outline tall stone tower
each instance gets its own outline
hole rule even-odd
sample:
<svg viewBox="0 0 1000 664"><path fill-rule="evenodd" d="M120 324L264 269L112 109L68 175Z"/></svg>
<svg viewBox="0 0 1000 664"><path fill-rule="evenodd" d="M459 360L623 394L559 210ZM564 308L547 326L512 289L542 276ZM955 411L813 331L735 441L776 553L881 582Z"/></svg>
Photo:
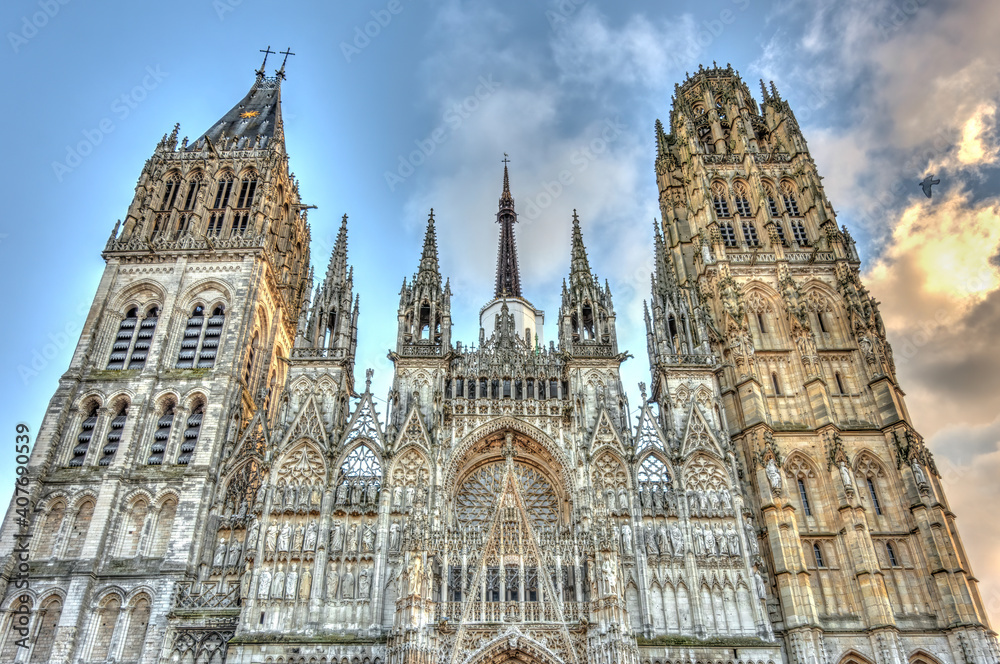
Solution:
<svg viewBox="0 0 1000 664"><path fill-rule="evenodd" d="M61 378L39 430L29 466L31 504L30 589L23 593L8 584L15 559L9 557L18 527L10 510L2 534L5 611L24 605L30 616L30 650L16 647L8 637L0 659L5 662L154 662L168 631L167 616L178 598L220 587L236 567L213 566L213 558L235 560L238 554L216 539L221 500L239 503L240 484L224 500L217 488L234 455L235 437L251 420L266 421L287 376L299 310L307 293L310 232L285 150L280 98L284 67L268 78L261 67L248 94L197 140L178 142L178 128L164 136L143 168L124 221L117 224L102 254L107 264L69 368ZM191 653L223 652L236 624L192 631ZM336 347L354 350L337 329ZM236 542L231 532L224 531L225 543ZM242 476L253 483L255 471Z"/></svg>
<svg viewBox="0 0 1000 664"><path fill-rule="evenodd" d="M656 272L647 323L653 399L660 405L660 425L675 428L692 393L705 388L706 402L718 397L722 412L713 414L724 438L730 438L750 520L760 540L754 566L774 631L780 636L786 660L795 663L848 661L899 664L922 661L996 662L997 647L931 455L911 425L876 302L860 281L858 256L847 228L840 229L792 110L771 84L759 106L732 67L700 70L676 88L668 131L658 121L656 171L662 219L654 234Z"/></svg>

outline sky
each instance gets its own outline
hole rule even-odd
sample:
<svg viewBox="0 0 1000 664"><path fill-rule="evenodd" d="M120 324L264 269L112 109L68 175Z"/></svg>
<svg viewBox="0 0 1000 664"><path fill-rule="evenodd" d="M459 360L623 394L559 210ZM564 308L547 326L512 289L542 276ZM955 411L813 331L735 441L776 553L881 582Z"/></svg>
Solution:
<svg viewBox="0 0 1000 664"><path fill-rule="evenodd" d="M181 136L198 137L247 93L264 49L292 50L282 91L287 148L311 216L313 262L323 271L342 215L349 215L349 258L362 301L357 369L374 368L373 392L383 397L389 385L399 285L416 270L428 208L435 208L442 272L452 280L454 340L478 340L478 310L492 295L503 153L510 154L511 184L520 218L516 230L524 295L548 313L547 338L554 339L561 281L568 272L572 210L578 210L593 270L613 288L620 346L633 352L622 373L634 407L639 401L637 382L649 379L641 305L650 285L652 220L658 216L654 171L654 120L668 120L672 88L701 65L732 63L754 91L760 79L774 82L798 118L833 205L858 242L864 280L881 304L912 419L933 451L993 622L1000 617L1000 460L1000 354L994 344L1000 320L1000 150L997 142L1000 98L1000 14L990 0L732 0L599 2L594 0L481 2L398 0L274 3L240 0L158 3L7 0L0 7L1 56L7 78L1 113L5 151L0 180L7 212L0 221L0 272L7 323L0 327L0 424L11 436L20 421L35 430L69 360L104 266L100 253L116 220L124 216L142 166L163 134L179 121ZM0 456L0 495L10 495L15 471L13 453ZM941 180L928 200L916 184L930 172ZM569 185L557 181L562 170L572 173Z"/></svg>

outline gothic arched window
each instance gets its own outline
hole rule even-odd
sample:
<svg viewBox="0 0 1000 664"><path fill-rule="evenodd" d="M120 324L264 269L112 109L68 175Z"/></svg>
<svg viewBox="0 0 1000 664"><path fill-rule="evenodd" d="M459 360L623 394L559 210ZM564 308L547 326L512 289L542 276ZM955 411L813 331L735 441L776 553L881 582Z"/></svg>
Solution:
<svg viewBox="0 0 1000 664"><path fill-rule="evenodd" d="M147 461L147 465L159 465L163 463L164 455L169 438L175 414L175 407L171 403L157 421L157 427L153 436L153 441L150 448L150 455Z"/></svg>
<svg viewBox="0 0 1000 664"><path fill-rule="evenodd" d="M103 601L97 611L93 614L96 621L96 628L94 632L94 639L91 652L91 661L102 662L108 658L110 648L119 617L121 603L117 596L112 595Z"/></svg>
<svg viewBox="0 0 1000 664"><path fill-rule="evenodd" d="M720 232L723 242L726 247L736 247L737 245L736 235L731 223L725 222L720 224Z"/></svg>
<svg viewBox="0 0 1000 664"><path fill-rule="evenodd" d="M138 309L133 307L126 313L125 317L121 322L110 354L108 363L106 368L110 370L123 370L131 348L133 338L138 322Z"/></svg>
<svg viewBox="0 0 1000 664"><path fill-rule="evenodd" d="M771 372L772 383L775 395L781 395L782 393L780 383L778 376L776 372Z"/></svg>
<svg viewBox="0 0 1000 664"><path fill-rule="evenodd" d="M381 487L383 473L381 463L372 449L366 444L361 444L352 450L345 459L340 468L340 479L337 485L346 484L351 488L363 489L373 485L378 491Z"/></svg>
<svg viewBox="0 0 1000 664"><path fill-rule="evenodd" d="M139 325L138 331L135 342L132 348L128 364L128 369L141 369L145 364L150 348L152 340L158 320L158 307L152 307L147 313Z"/></svg>
<svg viewBox="0 0 1000 664"><path fill-rule="evenodd" d="M257 179L251 175L247 175L242 180L237 202L235 207L239 209L247 209L252 207L257 185Z"/></svg>
<svg viewBox="0 0 1000 664"><path fill-rule="evenodd" d="M727 117L722 99L721 97L716 99L715 105L716 107L716 111L720 121L726 121Z"/></svg>
<svg viewBox="0 0 1000 664"><path fill-rule="evenodd" d="M790 216L800 216L800 214L795 193L794 186L789 182L782 183L782 196L785 209Z"/></svg>
<svg viewBox="0 0 1000 664"><path fill-rule="evenodd" d="M790 223L794 240L801 246L809 246L809 239L802 221L798 220L792 220Z"/></svg>
<svg viewBox="0 0 1000 664"><path fill-rule="evenodd" d="M219 179L212 210L209 216L209 222L207 230L207 235L211 235L218 236L221 232L229 200L233 186L233 179L231 173L225 173Z"/></svg>
<svg viewBox="0 0 1000 664"><path fill-rule="evenodd" d="M161 200L160 210L165 211L169 210L173 208L181 185L181 180L179 174L173 173L166 179L163 196Z"/></svg>
<svg viewBox="0 0 1000 664"><path fill-rule="evenodd" d="M200 433L204 414L204 406L199 404L187 419L187 425L184 431L181 446L180 453L177 460L177 465L187 465L192 459Z"/></svg>
<svg viewBox="0 0 1000 664"><path fill-rule="evenodd" d="M109 466L114 458L121 440L123 430L127 417L128 405L125 404L120 407L118 412L111 422L107 436L107 441L102 451L103 453L99 463L100 466Z"/></svg>
<svg viewBox="0 0 1000 664"><path fill-rule="evenodd" d="M890 567L900 567L895 550L891 542L886 542L886 550Z"/></svg>
<svg viewBox="0 0 1000 664"><path fill-rule="evenodd" d="M866 478L866 482L872 502L873 507L877 515L882 515L883 513L873 477L870 475Z"/></svg>
<svg viewBox="0 0 1000 664"><path fill-rule="evenodd" d="M194 309L186 325L176 365L177 368L210 368L214 365L225 317L225 310L223 304L216 307L205 325L204 306L198 305Z"/></svg>
<svg viewBox="0 0 1000 664"><path fill-rule="evenodd" d="M807 516L812 516L812 512L804 479L800 476L797 480L797 484L800 498L803 508L804 514Z"/></svg>
<svg viewBox="0 0 1000 664"><path fill-rule="evenodd" d="M637 479L640 484L669 484L671 480L668 469L664 463L654 454L650 454L641 462L637 475Z"/></svg>
<svg viewBox="0 0 1000 664"><path fill-rule="evenodd" d="M69 462L69 467L78 467L83 466L89 446L98 417L98 407L95 403L91 408L87 416L83 421L81 425L81 430L77 439L77 444L73 449L73 455Z"/></svg>
<svg viewBox="0 0 1000 664"><path fill-rule="evenodd" d="M251 380L253 376L253 372L255 357L259 340L259 334L255 332L248 347L245 365L243 375L243 379L248 389L251 387Z"/></svg>
<svg viewBox="0 0 1000 664"><path fill-rule="evenodd" d="M825 568L826 566L819 543L813 543L813 549L814 557L817 568Z"/></svg>
<svg viewBox="0 0 1000 664"><path fill-rule="evenodd" d="M739 181L734 187L735 202L737 212L740 216L747 217L751 217L752 215L748 192L745 184Z"/></svg>
<svg viewBox="0 0 1000 664"><path fill-rule="evenodd" d="M185 211L189 211L193 210L197 201L197 197L203 183L204 179L201 173L197 173L190 178L189 184L183 208Z"/></svg>
<svg viewBox="0 0 1000 664"><path fill-rule="evenodd" d="M742 224L743 235L747 245L753 247L760 246L760 241L755 224L749 221L744 221Z"/></svg>
<svg viewBox="0 0 1000 664"><path fill-rule="evenodd" d="M145 597L141 596L133 601L128 616L128 624L121 653L122 662L138 662L143 652L143 647L150 615L150 601Z"/></svg>
<svg viewBox="0 0 1000 664"><path fill-rule="evenodd" d="M29 662L31 664L48 662L55 642L56 630L62 612L62 600L58 597L52 597L43 604L40 613L40 624L35 636L34 645Z"/></svg>
<svg viewBox="0 0 1000 664"><path fill-rule="evenodd" d="M706 154L711 154L715 152L715 146L712 137L712 132L709 126L705 125L698 129L698 141L702 146Z"/></svg>
<svg viewBox="0 0 1000 664"><path fill-rule="evenodd" d="M731 217L728 202L728 198L725 186L721 183L716 182L712 187L713 201L714 207L717 217L724 218Z"/></svg>

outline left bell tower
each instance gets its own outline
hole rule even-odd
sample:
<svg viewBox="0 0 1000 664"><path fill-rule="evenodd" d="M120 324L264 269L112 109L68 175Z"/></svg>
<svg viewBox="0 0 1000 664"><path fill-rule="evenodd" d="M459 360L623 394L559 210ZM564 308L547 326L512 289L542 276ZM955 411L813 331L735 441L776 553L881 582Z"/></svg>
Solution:
<svg viewBox="0 0 1000 664"><path fill-rule="evenodd" d="M240 434L257 415L266 422L282 388L304 298L308 295L310 232L297 181L289 169L281 110L285 63L270 77L264 72L269 49L248 93L196 140L178 139L179 125L161 139L140 173L133 200L103 249L106 266L75 351L39 427L28 467L30 514L22 523L12 501L0 533L0 625L6 634L16 612L27 615L28 649L5 637L0 661L65 663L81 661L158 662L164 645L168 613L182 589L206 584L216 542L203 540L218 492L217 479ZM29 532L29 588L15 587L17 534ZM222 647L231 635L221 626L193 648Z"/></svg>

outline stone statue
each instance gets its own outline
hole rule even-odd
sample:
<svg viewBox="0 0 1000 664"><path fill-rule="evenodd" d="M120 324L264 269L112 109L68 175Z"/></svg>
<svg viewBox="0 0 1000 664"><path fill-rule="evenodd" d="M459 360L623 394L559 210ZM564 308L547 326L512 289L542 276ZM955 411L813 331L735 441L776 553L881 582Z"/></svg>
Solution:
<svg viewBox="0 0 1000 664"><path fill-rule="evenodd" d="M721 500L720 496L718 492L714 490L709 490L707 494L711 509L713 514L717 514L717 515L721 513Z"/></svg>
<svg viewBox="0 0 1000 664"><path fill-rule="evenodd" d="M245 599L249 598L251 581L252 581L252 571L248 568L242 574L240 582L240 595L241 599Z"/></svg>
<svg viewBox="0 0 1000 664"><path fill-rule="evenodd" d="M406 573L408 581L408 592L411 594L421 594L421 588L423 568L423 563L420 555L412 555L410 559Z"/></svg>
<svg viewBox="0 0 1000 664"><path fill-rule="evenodd" d="M750 554L755 555L759 555L759 548L756 531L753 525L751 518L749 516L745 518L744 529Z"/></svg>
<svg viewBox="0 0 1000 664"><path fill-rule="evenodd" d="M658 552L655 540L654 532L652 526L646 525L644 536L647 554L652 555L658 555Z"/></svg>
<svg viewBox="0 0 1000 664"><path fill-rule="evenodd" d="M370 588L370 572L368 568L364 568L361 572L359 578L359 598L364 599L369 598Z"/></svg>
<svg viewBox="0 0 1000 664"><path fill-rule="evenodd" d="M618 509L623 513L627 513L629 507L627 494L625 488L621 487L618 491Z"/></svg>
<svg viewBox="0 0 1000 664"><path fill-rule="evenodd" d="M284 571L280 568L274 575L270 593L270 597L274 599L279 599L283 597L284 589Z"/></svg>
<svg viewBox="0 0 1000 664"><path fill-rule="evenodd" d="M715 540L717 545L718 553L721 556L729 556L729 548L728 541L720 525L716 525L714 531Z"/></svg>
<svg viewBox="0 0 1000 664"><path fill-rule="evenodd" d="M294 507L295 499L295 491L294 487L290 483L284 487L283 501L283 505L286 509Z"/></svg>
<svg viewBox="0 0 1000 664"><path fill-rule="evenodd" d="M291 551L301 551L302 549L304 537L304 528L300 523L295 529L291 547Z"/></svg>
<svg viewBox="0 0 1000 664"><path fill-rule="evenodd" d="M359 505L362 503L363 495L363 490L362 486L360 482L353 482L351 488L350 495L351 505Z"/></svg>
<svg viewBox="0 0 1000 664"><path fill-rule="evenodd" d="M699 514L698 506L699 506L697 494L694 490L687 490L687 495L690 513L693 515L698 516Z"/></svg>
<svg viewBox="0 0 1000 664"><path fill-rule="evenodd" d="M347 543L348 551L356 551L358 546L358 523L352 523L348 530Z"/></svg>
<svg viewBox="0 0 1000 664"><path fill-rule="evenodd" d="M403 487L397 485L393 490L393 507L396 509L402 509L403 503Z"/></svg>
<svg viewBox="0 0 1000 664"><path fill-rule="evenodd" d="M618 588L618 583L617 572L614 565L611 560L605 558L602 569L607 585L609 594L613 595L617 594Z"/></svg>
<svg viewBox="0 0 1000 664"><path fill-rule="evenodd" d="M285 592L285 597L288 599L296 599L298 575L296 571L293 569L288 572L286 577Z"/></svg>
<svg viewBox="0 0 1000 664"><path fill-rule="evenodd" d="M729 551L731 556L737 556L740 554L739 537L734 525L730 523L727 528L726 534L729 544Z"/></svg>
<svg viewBox="0 0 1000 664"><path fill-rule="evenodd" d="M310 509L314 511L318 511L321 506L322 496L322 492L318 486L314 486L310 493Z"/></svg>
<svg viewBox="0 0 1000 664"><path fill-rule="evenodd" d="M340 577L334 565L330 569L328 572L327 583L327 599L332 600L337 599Z"/></svg>
<svg viewBox="0 0 1000 664"><path fill-rule="evenodd" d="M346 599L353 599L355 590L354 583L355 585L354 576L349 567L343 576L343 579L341 584L342 588L342 596Z"/></svg>
<svg viewBox="0 0 1000 664"><path fill-rule="evenodd" d="M370 482L366 488L366 500L369 505L375 505L377 501L378 489L378 485L374 482Z"/></svg>
<svg viewBox="0 0 1000 664"><path fill-rule="evenodd" d="M707 525L703 530L704 543L705 551L705 555L710 556L715 556L717 553L715 536L710 525Z"/></svg>
<svg viewBox="0 0 1000 664"><path fill-rule="evenodd" d="M366 552L373 552L374 550L376 535L375 525L373 521L370 520L365 523L362 538L362 550Z"/></svg>
<svg viewBox="0 0 1000 664"><path fill-rule="evenodd" d="M849 491L853 489L853 480L850 471L847 466L845 462L841 461L838 465L842 481L844 485L845 489Z"/></svg>
<svg viewBox="0 0 1000 664"><path fill-rule="evenodd" d="M268 599L271 581L271 574L268 569L264 569L259 577L258 594L258 599Z"/></svg>
<svg viewBox="0 0 1000 664"><path fill-rule="evenodd" d="M225 566L227 549L226 544L226 537L221 537L218 545L214 553L213 564L214 567L221 567Z"/></svg>
<svg viewBox="0 0 1000 664"><path fill-rule="evenodd" d="M229 567L235 567L239 562L241 551L241 543L235 537L231 542L227 557L226 564Z"/></svg>
<svg viewBox="0 0 1000 664"><path fill-rule="evenodd" d="M754 581L758 598L763 601L766 601L767 597L767 592L765 584L760 572L755 569L754 574Z"/></svg>
<svg viewBox="0 0 1000 664"><path fill-rule="evenodd" d="M700 556L705 555L705 538L702 530L700 524L696 523L693 527L694 549L696 555Z"/></svg>
<svg viewBox="0 0 1000 664"><path fill-rule="evenodd" d="M400 527L398 523L392 523L390 527L390 532L389 536L390 548L391 551L400 551Z"/></svg>
<svg viewBox="0 0 1000 664"><path fill-rule="evenodd" d="M278 535L277 544L277 552L288 552L290 543L291 533L291 527L289 523L285 521Z"/></svg>
<svg viewBox="0 0 1000 664"><path fill-rule="evenodd" d="M251 517L251 524L246 541L248 551L256 549L259 535L259 530L260 526L258 521L255 517Z"/></svg>
<svg viewBox="0 0 1000 664"><path fill-rule="evenodd" d="M918 486L922 486L927 484L927 478L922 467L918 461L915 459L911 462L910 466Z"/></svg>
<svg viewBox="0 0 1000 664"><path fill-rule="evenodd" d="M621 533L623 548L626 554L630 555L633 553L632 532L630 527L628 524L624 524L621 529Z"/></svg>
<svg viewBox="0 0 1000 664"><path fill-rule="evenodd" d="M671 525L670 534L671 542L674 556L682 557L685 551L684 536L679 526L676 522Z"/></svg>
<svg viewBox="0 0 1000 664"><path fill-rule="evenodd" d="M308 567L303 573L300 581L298 598L301 600L308 600L311 590L312 578Z"/></svg>
<svg viewBox="0 0 1000 664"><path fill-rule="evenodd" d="M277 525L273 523L267 528L266 535L265 548L268 553L274 553L276 549L277 529Z"/></svg>
<svg viewBox="0 0 1000 664"><path fill-rule="evenodd" d="M262 509L265 501L266 495L266 486L262 484L257 490L255 499L254 504L254 508L258 510Z"/></svg>
<svg viewBox="0 0 1000 664"><path fill-rule="evenodd" d="M344 531L341 523L337 521L334 525L331 535L331 552L339 552L343 550L343 545Z"/></svg>
<svg viewBox="0 0 1000 664"><path fill-rule="evenodd" d="M670 551L670 546L668 534L665 526L662 523L657 530L657 544L660 551L663 555L668 555Z"/></svg>
<svg viewBox="0 0 1000 664"><path fill-rule="evenodd" d="M348 500L348 486L346 481L338 486L336 494L336 505L343 505L347 504Z"/></svg>
<svg viewBox="0 0 1000 664"><path fill-rule="evenodd" d="M783 484L783 482L774 459L769 458L765 467L765 473L773 492L777 493L781 491Z"/></svg>
<svg viewBox="0 0 1000 664"><path fill-rule="evenodd" d="M728 489L722 489L720 492L720 496L724 510L728 513L732 511L733 507L732 495Z"/></svg>
<svg viewBox="0 0 1000 664"><path fill-rule="evenodd" d="M317 527L315 521L310 521L305 533L303 550L308 551L315 551L317 540Z"/></svg>
<svg viewBox="0 0 1000 664"><path fill-rule="evenodd" d="M406 500L405 505L406 509L412 509L413 505L415 491L414 487L406 487Z"/></svg>

